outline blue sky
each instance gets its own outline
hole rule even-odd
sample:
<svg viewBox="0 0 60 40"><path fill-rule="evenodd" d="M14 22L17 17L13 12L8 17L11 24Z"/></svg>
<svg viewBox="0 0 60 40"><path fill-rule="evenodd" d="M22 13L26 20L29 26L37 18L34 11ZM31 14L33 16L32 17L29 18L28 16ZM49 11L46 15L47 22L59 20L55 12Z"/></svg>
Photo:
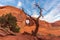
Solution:
<svg viewBox="0 0 60 40"><path fill-rule="evenodd" d="M39 19L44 20L50 22L54 22L58 20L60 20L60 0L0 0L0 6L2 6L9 5L14 6L18 8L24 8L25 10L25 12L34 17L38 17L39 15L39 9L33 5L36 3L37 3L41 6L40 7L45 9L45 11L44 9L42 13L44 17L43 19L42 17Z"/></svg>

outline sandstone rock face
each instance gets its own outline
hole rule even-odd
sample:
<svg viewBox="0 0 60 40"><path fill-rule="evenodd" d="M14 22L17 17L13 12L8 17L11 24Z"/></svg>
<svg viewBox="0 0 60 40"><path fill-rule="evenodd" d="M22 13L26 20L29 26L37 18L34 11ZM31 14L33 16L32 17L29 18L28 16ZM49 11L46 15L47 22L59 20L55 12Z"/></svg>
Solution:
<svg viewBox="0 0 60 40"><path fill-rule="evenodd" d="M26 16L22 10L12 6L2 6L4 7L0 7L0 16L4 14L5 15L9 13L10 13L17 18L17 22L19 26L22 24L23 24L23 22L26 18Z"/></svg>
<svg viewBox="0 0 60 40"><path fill-rule="evenodd" d="M32 30L35 30L35 26L36 28L34 21L32 20L26 15L25 14L22 10L12 6L2 6L4 7L0 7L0 16L2 16L4 14L5 15L9 13L10 13L17 18L17 25L22 29L20 29L20 33L16 35L17 36L12 36L0 37L0 40L39 40L37 38L31 35L25 35L19 34L21 33L25 32L23 31L30 33L31 33ZM51 31L53 30L49 30L47 29L52 27L50 23L40 20L39 21L39 27L40 25L38 33L41 33L45 35L46 34L51 34L49 33L53 34L51 33L56 33L56 34L60 32L60 30L55 30ZM42 40L48 40L48 38L50 37L44 36L39 36L43 39ZM26 22L25 22L27 18L29 19L30 23L30 25L26 25ZM49 40L60 40L60 38L50 38ZM60 25L60 22L56 22L56 23L53 24L55 25ZM5 36L5 33L4 32L0 30L1 34L3 33ZM47 39L45 39L45 38L46 38Z"/></svg>
<svg viewBox="0 0 60 40"><path fill-rule="evenodd" d="M49 28L51 28L52 27L50 23L49 23L45 21L41 20L39 21L40 27Z"/></svg>
<svg viewBox="0 0 60 40"><path fill-rule="evenodd" d="M0 37L0 40L60 40L60 38L59 37L49 36L41 36L37 38L37 37L30 35L24 35L20 34L15 36L10 36Z"/></svg>
<svg viewBox="0 0 60 40"><path fill-rule="evenodd" d="M25 14L22 10L12 6L2 6L4 7L0 7L0 16L4 14L5 15L9 13L10 13L17 18L17 24L20 28L21 26L21 28L20 32L24 31L23 32L25 31L30 32L35 29L35 25L32 19L26 16L28 15L25 15ZM40 20L39 21L40 27L43 27L48 28L52 26L48 23L44 21ZM28 19L26 18L29 18L30 24L31 25L26 25L25 21Z"/></svg>
<svg viewBox="0 0 60 40"><path fill-rule="evenodd" d="M28 33L31 33L32 32L32 30L35 30L36 27L34 21L30 18L26 16L25 13L22 10L15 7L12 7L12 6L3 6L3 7L0 7L0 14L1 14L0 16L4 14L5 16L6 14L10 13L17 18L17 24L21 29L20 29L20 33L28 32ZM42 33L46 33L46 34L49 33L49 32L48 33L46 29L48 29L52 27L50 23L41 20L39 20L39 24L41 24L39 26L40 26L39 29L38 33L42 32ZM27 18L30 20L30 25L26 25L26 23L25 22ZM40 29L41 27L42 29ZM47 28L45 29L45 28ZM36 19L36 18L35 18ZM41 31L40 31L41 30Z"/></svg>
<svg viewBox="0 0 60 40"><path fill-rule="evenodd" d="M60 27L60 21L56 21L56 22L50 24L54 27Z"/></svg>

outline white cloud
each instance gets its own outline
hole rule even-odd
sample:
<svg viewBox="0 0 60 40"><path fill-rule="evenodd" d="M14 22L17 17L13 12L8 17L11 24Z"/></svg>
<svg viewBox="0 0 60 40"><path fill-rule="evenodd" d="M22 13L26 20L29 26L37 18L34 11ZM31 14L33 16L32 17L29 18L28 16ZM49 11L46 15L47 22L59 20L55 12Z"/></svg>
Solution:
<svg viewBox="0 0 60 40"><path fill-rule="evenodd" d="M39 16L35 14L34 14L31 16L37 18Z"/></svg>
<svg viewBox="0 0 60 40"><path fill-rule="evenodd" d="M10 1L11 2L16 0L4 0L9 2Z"/></svg>
<svg viewBox="0 0 60 40"><path fill-rule="evenodd" d="M5 6L2 4L0 4L0 6Z"/></svg>
<svg viewBox="0 0 60 40"><path fill-rule="evenodd" d="M44 18L41 17L40 20L44 20L50 23L60 20L60 3L55 4L57 5L53 4L49 4L52 5L48 8L47 6L47 10L49 10L49 8L50 8L54 5L55 5L53 9L51 9L51 11L45 15L44 14ZM35 10L32 16L32 17L36 17L36 19L39 15L38 16L36 11ZM55 2L56 2L56 1L55 0ZM45 5L45 7L46 7L46 6Z"/></svg>
<svg viewBox="0 0 60 40"><path fill-rule="evenodd" d="M18 2L17 6L18 8L22 6L22 2Z"/></svg>
<svg viewBox="0 0 60 40"><path fill-rule="evenodd" d="M32 15L33 18L34 16L36 19L39 15L38 16L36 11L34 11Z"/></svg>
<svg viewBox="0 0 60 40"><path fill-rule="evenodd" d="M53 7L57 4L59 0L53 0L51 1L50 2L50 3L47 1L44 6L45 9L48 10L52 7Z"/></svg>
<svg viewBox="0 0 60 40"><path fill-rule="evenodd" d="M59 10L60 4L56 4L58 5L53 9L46 15L45 14L44 18L39 18L42 20L44 20L51 23L52 22L54 22L60 20L60 8Z"/></svg>
<svg viewBox="0 0 60 40"><path fill-rule="evenodd" d="M31 3L32 7L36 8L35 7L35 0Z"/></svg>
<svg viewBox="0 0 60 40"><path fill-rule="evenodd" d="M55 8L55 7L59 2L60 0L50 0L46 1L46 3L44 4L44 8L46 11L43 10L43 13L46 13L50 10L54 8Z"/></svg>
<svg viewBox="0 0 60 40"><path fill-rule="evenodd" d="M3 2L1 3L6 2L4 3L9 2L14 3L16 1L14 0L0 0L0 2Z"/></svg>

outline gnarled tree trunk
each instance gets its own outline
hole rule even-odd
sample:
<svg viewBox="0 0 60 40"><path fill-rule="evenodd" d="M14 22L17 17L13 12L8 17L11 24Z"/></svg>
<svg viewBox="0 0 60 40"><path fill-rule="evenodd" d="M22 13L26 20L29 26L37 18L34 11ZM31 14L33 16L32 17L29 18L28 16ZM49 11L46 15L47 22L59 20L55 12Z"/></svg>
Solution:
<svg viewBox="0 0 60 40"><path fill-rule="evenodd" d="M38 6L40 5L35 4L36 6L36 8L37 6L40 11L40 13L38 14L40 14L38 18L36 18L36 20L28 14L24 12L23 8L22 10L23 12L34 21L36 27L34 31L32 31L32 35L36 36L37 33L39 29L39 19L42 15L43 18L42 11L42 9Z"/></svg>

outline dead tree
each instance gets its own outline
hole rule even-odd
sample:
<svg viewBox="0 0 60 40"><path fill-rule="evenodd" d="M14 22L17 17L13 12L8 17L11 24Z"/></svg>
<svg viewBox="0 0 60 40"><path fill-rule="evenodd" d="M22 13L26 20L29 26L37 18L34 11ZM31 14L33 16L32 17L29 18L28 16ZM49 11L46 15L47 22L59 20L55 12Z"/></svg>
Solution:
<svg viewBox="0 0 60 40"><path fill-rule="evenodd" d="M36 8L37 6L40 11L39 14L40 14L38 18L35 19L28 14L24 12L23 7L22 10L23 12L34 21L36 27L34 31L32 31L32 35L36 36L37 33L39 28L39 19L42 15L43 18L42 11L42 9L39 5L35 4Z"/></svg>

